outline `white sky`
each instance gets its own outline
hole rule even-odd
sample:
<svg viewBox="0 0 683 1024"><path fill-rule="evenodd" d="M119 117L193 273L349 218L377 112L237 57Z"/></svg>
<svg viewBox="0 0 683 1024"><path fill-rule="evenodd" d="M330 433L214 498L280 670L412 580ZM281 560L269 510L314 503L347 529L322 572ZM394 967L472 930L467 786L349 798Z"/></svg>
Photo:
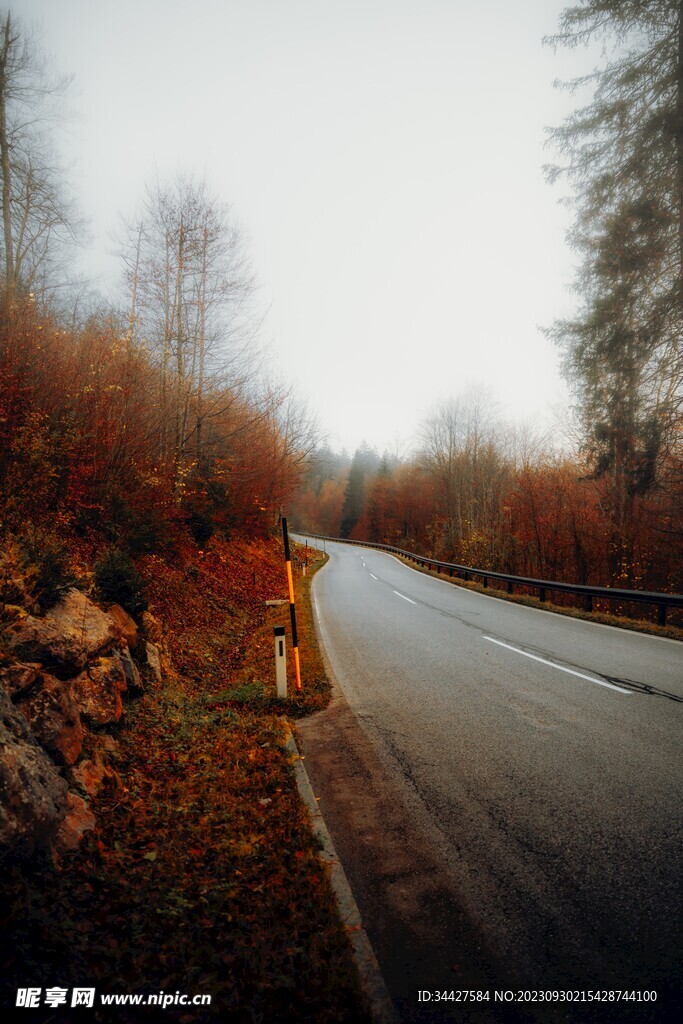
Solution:
<svg viewBox="0 0 683 1024"><path fill-rule="evenodd" d="M83 209L94 235L87 266L101 273L103 286L118 275L110 238L121 213L131 215L156 167L162 178L182 168L206 176L211 189L230 204L248 240L267 318L264 332L279 374L307 400L332 445L352 450L364 439L380 449L409 441L429 408L473 381L488 385L508 417L540 416L567 396L558 372L558 353L538 328L571 309L572 256L563 237L571 215L558 204L559 190L544 183L542 165L554 156L544 148L544 126L559 123L576 100L552 88L554 78L573 76L587 57L542 48L541 37L554 31L565 0L214 0L17 0L9 5L27 24L40 27L43 50L53 54L59 71L74 74L73 154Z"/></svg>

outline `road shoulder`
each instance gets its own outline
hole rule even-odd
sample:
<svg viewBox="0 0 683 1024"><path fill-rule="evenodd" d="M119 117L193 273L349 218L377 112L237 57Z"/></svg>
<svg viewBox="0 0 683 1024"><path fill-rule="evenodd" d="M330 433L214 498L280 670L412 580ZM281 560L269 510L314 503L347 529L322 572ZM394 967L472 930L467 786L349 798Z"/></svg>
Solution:
<svg viewBox="0 0 683 1024"><path fill-rule="evenodd" d="M333 699L326 709L297 724L299 744L316 798L348 878L390 994L402 1022L460 1020L484 1024L489 1018L482 1004L471 1008L450 1001L437 1007L418 1001L418 991L493 990L501 981L469 920L458 907L447 875L409 814L401 790L401 784L392 778L338 686L333 681Z"/></svg>

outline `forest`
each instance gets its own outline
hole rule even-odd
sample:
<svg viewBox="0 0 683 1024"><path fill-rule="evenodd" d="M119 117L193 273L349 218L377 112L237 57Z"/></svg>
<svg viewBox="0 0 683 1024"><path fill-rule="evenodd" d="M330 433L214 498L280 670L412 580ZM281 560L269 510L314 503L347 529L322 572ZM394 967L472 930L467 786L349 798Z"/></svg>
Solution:
<svg viewBox="0 0 683 1024"><path fill-rule="evenodd" d="M180 173L165 183L156 178L147 186L135 215L121 224L118 238L119 284L110 300L72 272L82 229L66 169L60 165L53 139L65 82L49 76L31 35L9 13L4 17L0 70L0 146L3 174L3 286L0 298L0 530L3 566L24 558L38 575L51 574L51 598L68 582L67 564L79 547L92 555L105 546L128 558L169 547L175 537L188 536L204 544L217 528L225 534L268 536L297 483L303 461L317 439L312 419L290 388L274 385L267 377L258 335L260 322L253 299L254 277L242 235L228 205L212 194L205 181Z"/></svg>
<svg viewBox="0 0 683 1024"><path fill-rule="evenodd" d="M309 459L305 485L295 494L292 514L300 529L316 534L385 543L437 559L483 569L540 579L669 592L681 591L681 513L683 494L679 460L660 456L653 481L645 488L628 485L625 496L617 494L615 473L597 473L578 448L560 450L546 430L508 426L496 417L490 398L482 391L472 391L437 408L424 425L422 446L404 458L363 445L351 457L320 448ZM614 517L621 497L619 528Z"/></svg>

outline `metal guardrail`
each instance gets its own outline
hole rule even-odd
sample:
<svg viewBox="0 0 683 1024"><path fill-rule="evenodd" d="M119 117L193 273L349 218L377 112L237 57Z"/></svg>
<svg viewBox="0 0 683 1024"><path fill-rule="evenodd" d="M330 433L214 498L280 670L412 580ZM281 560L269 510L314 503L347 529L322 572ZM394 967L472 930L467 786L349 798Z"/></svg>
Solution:
<svg viewBox="0 0 683 1024"><path fill-rule="evenodd" d="M441 561L404 550L394 546L380 543L317 535L296 530L302 536L316 540L338 542L376 549L400 555L429 570L447 573L450 577L459 576L466 581L473 577L481 578L486 589L490 579L506 583L508 593L512 594L514 585L538 590L540 602L546 601L548 592L561 592L573 594L583 598L585 611L593 611L593 599L606 599L612 602L634 602L656 605L658 610L658 625L666 625L667 608L683 608L683 594L668 594L659 592L639 591L606 587L600 587L523 577Z"/></svg>

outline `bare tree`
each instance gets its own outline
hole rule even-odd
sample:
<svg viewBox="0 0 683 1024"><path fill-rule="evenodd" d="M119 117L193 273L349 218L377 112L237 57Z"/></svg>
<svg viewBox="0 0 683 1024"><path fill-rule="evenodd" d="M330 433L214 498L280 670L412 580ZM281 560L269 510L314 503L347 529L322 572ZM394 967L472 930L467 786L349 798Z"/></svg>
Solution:
<svg viewBox="0 0 683 1024"><path fill-rule="evenodd" d="M228 207L209 192L205 183L180 174L171 185L164 186L156 179L148 189L140 217L125 230L121 246L129 295L128 306L129 338L147 347L155 356L161 371L160 410L166 426L162 447L179 469L190 456L199 465L207 447L216 443L216 431L207 432L207 424L224 420L231 406L243 399L258 369L253 342L257 325L252 306L253 280L242 237Z"/></svg>
<svg viewBox="0 0 683 1024"><path fill-rule="evenodd" d="M69 86L69 79L55 77L39 49L35 37L7 12L0 28L0 171L2 178L2 219L3 267L7 293L38 291L43 292L54 283L53 273L62 256L65 244L73 242L80 227L74 203L68 192L65 173L55 153L53 130L63 117L61 102Z"/></svg>
<svg viewBox="0 0 683 1024"><path fill-rule="evenodd" d="M470 550L474 545L477 556L495 559L496 553L493 549L497 520L500 515L500 494L511 468L497 425L491 398L484 389L474 388L465 394L440 405L423 424L421 462L434 481L440 498L440 534L435 539L442 553L451 556L469 557Z"/></svg>
<svg viewBox="0 0 683 1024"><path fill-rule="evenodd" d="M272 474L266 494L267 505L272 508L282 508L290 497L296 485L300 483L307 461L320 442L320 429L316 418L310 411L303 400L297 397L290 387L281 390L271 389L266 397L270 411L270 425L271 451L269 460Z"/></svg>
<svg viewBox="0 0 683 1024"><path fill-rule="evenodd" d="M462 426L463 410L459 401L452 399L437 408L422 426L422 462L435 481L440 499L441 511L445 532L444 542L448 553L454 553L459 539L463 536L463 521L462 452L464 435Z"/></svg>

